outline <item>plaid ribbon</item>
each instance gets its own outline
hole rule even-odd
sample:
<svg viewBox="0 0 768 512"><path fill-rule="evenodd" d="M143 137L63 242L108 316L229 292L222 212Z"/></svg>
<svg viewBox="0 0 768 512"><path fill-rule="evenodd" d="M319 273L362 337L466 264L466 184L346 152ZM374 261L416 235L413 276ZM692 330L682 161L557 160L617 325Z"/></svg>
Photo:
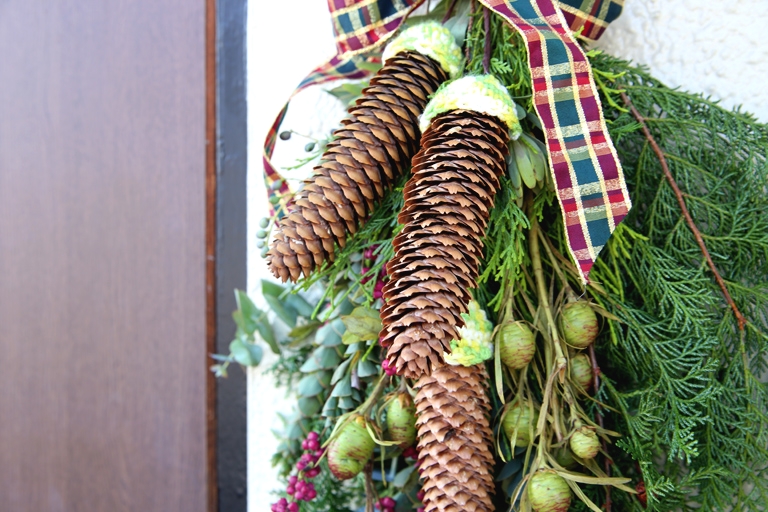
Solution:
<svg viewBox="0 0 768 512"><path fill-rule="evenodd" d="M571 30L586 39L593 41L598 39L610 23L614 21L622 12L624 0L558 0L558 6L562 11L564 19Z"/></svg>
<svg viewBox="0 0 768 512"><path fill-rule="evenodd" d="M336 39L337 53L332 59L315 69L301 82L291 96L310 86L329 82L340 79L361 79L371 75L370 66L365 67L364 63L372 63L380 60L375 56L363 56L362 53L370 53L379 48L402 24L410 13L425 1L423 0L327 0L333 23L333 28ZM279 129L290 103L290 97L273 123L266 137L263 156L264 178L269 198L279 196L277 212L280 216L285 210L290 188L271 163L271 159ZM278 188L274 183L280 183Z"/></svg>
<svg viewBox="0 0 768 512"><path fill-rule="evenodd" d="M617 154L608 133L589 61L566 24L562 11L555 6L552 0L480 0L483 4L503 17L520 32L526 41L533 84L534 104L543 125L549 154L551 171L554 178L565 224L570 251L579 268L583 281L587 282L589 272L598 254L614 230L632 207Z"/></svg>

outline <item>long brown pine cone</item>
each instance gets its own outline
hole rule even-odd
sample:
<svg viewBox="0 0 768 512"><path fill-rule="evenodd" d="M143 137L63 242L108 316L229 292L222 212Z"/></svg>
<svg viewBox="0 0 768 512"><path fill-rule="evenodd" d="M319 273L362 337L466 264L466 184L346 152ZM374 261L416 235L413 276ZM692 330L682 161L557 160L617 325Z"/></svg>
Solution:
<svg viewBox="0 0 768 512"><path fill-rule="evenodd" d="M394 238L395 256L386 266L390 278L383 290L385 305L381 308L383 346L388 347L388 362L399 374L416 379L442 365L444 352L450 352L450 341L458 338L457 329L464 325L461 316L471 298L469 289L475 287L483 245L482 241L499 182L498 177L505 172L505 157L508 151L508 130L505 124L495 117L468 110L455 110L435 118L422 138L422 148L413 160L413 173L404 190L405 205L398 218L405 228Z"/></svg>
<svg viewBox="0 0 768 512"><path fill-rule="evenodd" d="M416 384L416 394L419 464L423 485L425 511L457 512L494 511L491 495L494 491L494 484L491 472L494 464L492 430L489 422L490 404L486 388L488 376L483 363L471 367L443 365L433 371L431 375L421 377Z"/></svg>
<svg viewBox="0 0 768 512"><path fill-rule="evenodd" d="M279 221L267 260L273 274L283 281L297 281L302 274L306 277L326 261L333 261L335 244L344 247L348 234L354 234L359 226L366 221L379 201L408 165L418 148L419 133L418 120L430 96L447 78L447 73L433 59L415 52L405 51L388 60L363 92L363 96L349 111L350 115L342 121L343 127L334 132L335 139L329 143L320 163L289 206L287 215Z"/></svg>

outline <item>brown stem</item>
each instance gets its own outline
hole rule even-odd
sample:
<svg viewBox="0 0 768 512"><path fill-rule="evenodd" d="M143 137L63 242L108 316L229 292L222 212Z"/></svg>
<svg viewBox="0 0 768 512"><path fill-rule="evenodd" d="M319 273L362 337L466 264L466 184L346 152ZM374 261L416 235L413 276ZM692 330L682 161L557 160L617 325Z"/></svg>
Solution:
<svg viewBox="0 0 768 512"><path fill-rule="evenodd" d="M455 6L458 0L452 0L452 1L448 8L446 13L441 22L441 24L445 24L452 16Z"/></svg>
<svg viewBox="0 0 768 512"><path fill-rule="evenodd" d="M366 497L366 501L365 512L374 512L374 508L375 490L372 479L372 463L368 463L364 469L364 481Z"/></svg>
<svg viewBox="0 0 768 512"><path fill-rule="evenodd" d="M664 155L647 126L645 119L638 111L627 95L623 91L620 96L624 102L640 125L645 136L655 153L660 163L665 176L669 184L675 193L678 203L687 223L695 238L729 306L731 307L738 322L739 330L743 331L746 323L746 319L739 310L736 305L727 289L724 281L716 268L699 230L695 224L688 210L682 193L671 173Z"/></svg>
<svg viewBox="0 0 768 512"><path fill-rule="evenodd" d="M472 27L474 22L475 8L475 0L470 0L470 12L468 20L468 27ZM470 52L471 46L465 39L465 58L466 62L470 62Z"/></svg>
<svg viewBox="0 0 768 512"><path fill-rule="evenodd" d="M367 417L391 380L390 376L383 374L379 378L374 389L364 403L359 408L361 414Z"/></svg>
<svg viewBox="0 0 768 512"><path fill-rule="evenodd" d="M484 23L485 43L484 47L483 68L485 74L489 74L491 53L490 21L490 11L487 7L483 7L484 17Z"/></svg>
<svg viewBox="0 0 768 512"><path fill-rule="evenodd" d="M594 393L597 395L600 384L599 376L601 372L596 359L594 344L589 345L589 353L592 369ZM606 497L604 505L605 507L605 512L611 512L612 503L611 498L611 486L608 484L605 488ZM611 462L607 455L606 456L604 460L604 464L606 475L610 476L611 472L610 470ZM597 422L601 429L604 429L604 419L601 413L597 409L596 414ZM603 451L607 454L607 444L605 440L601 440Z"/></svg>

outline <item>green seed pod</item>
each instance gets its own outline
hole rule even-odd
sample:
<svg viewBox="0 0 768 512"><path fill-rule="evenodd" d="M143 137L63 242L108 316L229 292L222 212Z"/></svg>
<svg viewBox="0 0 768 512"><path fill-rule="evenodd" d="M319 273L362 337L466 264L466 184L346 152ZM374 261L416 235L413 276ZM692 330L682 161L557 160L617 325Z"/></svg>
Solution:
<svg viewBox="0 0 768 512"><path fill-rule="evenodd" d="M586 354L578 354L571 357L569 362L570 366L570 375L572 380L581 388L586 391L589 391L593 376L590 360Z"/></svg>
<svg viewBox="0 0 768 512"><path fill-rule="evenodd" d="M304 149L306 152L310 152L314 150L316 145L315 142L310 142L306 144Z"/></svg>
<svg viewBox="0 0 768 512"><path fill-rule="evenodd" d="M528 326L525 322L518 321L511 323L505 324L499 331L497 335L497 343L501 343L499 349L502 362L511 370L523 369L533 358L535 351L535 334Z"/></svg>
<svg viewBox="0 0 768 512"><path fill-rule="evenodd" d="M568 304L564 307L559 319L560 329L564 336L566 343L576 348L582 349L586 348L593 343L597 336L599 330L597 316L587 300L579 300Z"/></svg>
<svg viewBox="0 0 768 512"><path fill-rule="evenodd" d="M532 508L534 512L565 512L569 509L572 497L571 491L566 481L553 470L549 469L543 469L536 472L531 478L528 484L528 495Z"/></svg>
<svg viewBox="0 0 768 512"><path fill-rule="evenodd" d="M574 455L583 459L590 459L595 457L599 451L600 443L594 428L586 426L582 426L573 432L571 436L570 443L571 450L573 451Z"/></svg>
<svg viewBox="0 0 768 512"><path fill-rule="evenodd" d="M366 421L363 416L356 414L345 421L337 435L330 443L327 449L327 461L330 469L334 476L340 480L347 480L359 474L373 455L375 443L366 429Z"/></svg>
<svg viewBox="0 0 768 512"><path fill-rule="evenodd" d="M259 239L265 239L267 235L267 234L266 230L262 229L258 229L256 233L256 237Z"/></svg>
<svg viewBox="0 0 768 512"><path fill-rule="evenodd" d="M514 441L515 447L526 447L530 444L531 440L530 430L529 426L533 425L535 431L535 425L538 420L538 412L534 409L532 414L528 403L519 404L515 403L508 407L502 418L502 427L510 441ZM517 429L517 433L515 435L515 429Z"/></svg>
<svg viewBox="0 0 768 512"><path fill-rule="evenodd" d="M261 250L260 255L262 258L266 258L268 253L269 248L265 246Z"/></svg>
<svg viewBox="0 0 768 512"><path fill-rule="evenodd" d="M266 245L266 244L265 240L261 239L258 239L255 244L257 248L261 249L265 247Z"/></svg>
<svg viewBox="0 0 768 512"><path fill-rule="evenodd" d="M259 227L263 229L266 229L269 225L270 221L269 218L265 217L264 217L259 220Z"/></svg>
<svg viewBox="0 0 768 512"><path fill-rule="evenodd" d="M406 392L400 392L386 405L386 423L389 440L397 442L400 447L406 448L414 444L416 437L416 410L415 405L410 395Z"/></svg>
<svg viewBox="0 0 768 512"><path fill-rule="evenodd" d="M575 459L572 452L568 446L562 446L556 450L554 454L555 459L559 465L565 468L570 469L578 465L578 463Z"/></svg>

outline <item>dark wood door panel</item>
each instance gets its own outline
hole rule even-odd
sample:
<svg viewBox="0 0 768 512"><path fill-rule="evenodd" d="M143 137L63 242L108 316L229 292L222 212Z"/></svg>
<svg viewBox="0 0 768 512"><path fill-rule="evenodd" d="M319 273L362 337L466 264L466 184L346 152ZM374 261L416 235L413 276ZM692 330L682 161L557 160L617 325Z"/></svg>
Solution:
<svg viewBox="0 0 768 512"><path fill-rule="evenodd" d="M203 511L207 506L205 327L205 1L176 0L133 1L73 0L48 1L0 0L0 510L19 512Z"/></svg>

